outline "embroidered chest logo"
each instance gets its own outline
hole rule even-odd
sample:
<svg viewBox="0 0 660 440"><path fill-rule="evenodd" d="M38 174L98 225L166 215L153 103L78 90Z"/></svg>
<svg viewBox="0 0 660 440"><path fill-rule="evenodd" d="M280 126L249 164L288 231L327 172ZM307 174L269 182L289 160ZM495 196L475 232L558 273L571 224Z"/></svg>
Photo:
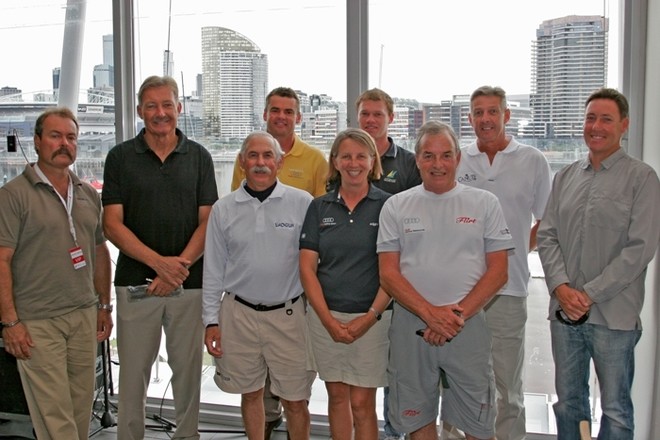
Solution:
<svg viewBox="0 0 660 440"><path fill-rule="evenodd" d="M461 176L457 176L457 178L458 182L463 183L474 182L478 179L477 178L476 174L471 174L467 173Z"/></svg>
<svg viewBox="0 0 660 440"><path fill-rule="evenodd" d="M299 179L303 178L304 173L303 170L299 169L288 169L288 171L287 173L289 177Z"/></svg>
<svg viewBox="0 0 660 440"><path fill-rule="evenodd" d="M391 170L387 175L383 177L383 180L384 182L395 183L397 179L396 178L398 171L396 170Z"/></svg>
<svg viewBox="0 0 660 440"><path fill-rule="evenodd" d="M321 227L333 226L336 225L336 221L335 221L334 217L326 217L321 220Z"/></svg>
<svg viewBox="0 0 660 440"><path fill-rule="evenodd" d="M417 217L407 217L403 219L404 229L404 233L409 234L407 233L422 232L426 229L425 228L421 218Z"/></svg>

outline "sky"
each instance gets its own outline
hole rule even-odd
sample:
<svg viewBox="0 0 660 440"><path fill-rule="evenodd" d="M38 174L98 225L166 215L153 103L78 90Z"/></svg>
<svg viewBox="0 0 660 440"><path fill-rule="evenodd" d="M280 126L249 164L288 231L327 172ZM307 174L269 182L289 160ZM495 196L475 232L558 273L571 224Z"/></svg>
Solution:
<svg viewBox="0 0 660 440"><path fill-rule="evenodd" d="M543 3L531 0L462 0L370 0L369 86L382 88L394 97L416 99L421 102L438 102L459 94L467 94L483 84L500 85L511 95L530 93L532 44L539 26L545 20L571 15L605 15L610 17L609 86L616 86L618 23L617 0L557 0ZM135 28L138 83L149 75L162 73L163 51L169 48L174 54L174 76L188 96L196 87L195 78L201 71L201 26L221 26L237 31L255 43L269 57L269 89L283 84L307 93L326 94L337 100L346 100L345 60L345 0L236 0L170 0L160 0L134 0L140 18ZM50 89L52 68L60 66L66 0L22 0L18 2L0 1L0 39L3 43L3 67L0 71L0 87L17 87L27 93ZM87 0L81 88L91 87L93 66L102 63L102 35L112 33L112 13L110 0Z"/></svg>

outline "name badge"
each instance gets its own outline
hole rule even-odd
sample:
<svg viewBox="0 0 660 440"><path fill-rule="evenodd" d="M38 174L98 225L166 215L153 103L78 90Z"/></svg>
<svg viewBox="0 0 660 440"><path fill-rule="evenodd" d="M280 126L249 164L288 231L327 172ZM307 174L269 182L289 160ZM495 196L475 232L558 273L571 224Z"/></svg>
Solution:
<svg viewBox="0 0 660 440"><path fill-rule="evenodd" d="M86 266L86 262L81 247L78 246L71 249L69 251L74 269L77 270Z"/></svg>

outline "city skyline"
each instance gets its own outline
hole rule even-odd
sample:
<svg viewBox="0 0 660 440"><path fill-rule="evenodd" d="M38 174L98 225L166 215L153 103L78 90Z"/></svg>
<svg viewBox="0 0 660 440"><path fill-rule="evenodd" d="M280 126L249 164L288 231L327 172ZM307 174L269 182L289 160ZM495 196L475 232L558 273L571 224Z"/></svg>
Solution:
<svg viewBox="0 0 660 440"><path fill-rule="evenodd" d="M537 28L543 21L566 15L601 15L605 8L611 17L619 11L608 5L613 0L557 1L547 5L539 12L532 2L508 0L506 9L483 0L445 3L426 0L410 0L403 9L391 1L372 0L370 4L369 87L380 86L394 97L415 99L421 102L439 102L456 94L464 94L485 83L502 86L510 94L530 93L531 45ZM316 94L326 94L339 101L345 101L345 8L343 0L291 0L277 5L259 0L246 0L238 4L197 0L173 1L171 33L171 44L167 40L169 15L165 4L152 0L137 0L136 4L140 18L136 27L136 83L148 75L162 72L163 50L171 50L177 58L174 76L189 96L196 86L196 75L201 73L201 26L225 26L250 37L269 57L269 88L284 85ZM49 89L51 70L60 65L63 0L50 2L26 0L17 6L0 5L5 24L0 26L0 36L13 36L8 41L22 41L20 49L11 44L7 49L7 58L16 60L21 69L5 69L0 74L0 87L16 87L27 93ZM110 2L88 2L81 80L81 89L92 87L92 67L103 62L98 42L104 34L112 33ZM617 66L616 42L610 41L610 66ZM611 85L616 86L617 76L616 67L611 67L608 77ZM616 29L611 29L610 39L616 39ZM38 39L34 35L49 35L46 39ZM39 11L47 12L47 17L40 16ZM30 47L37 40L36 49Z"/></svg>
<svg viewBox="0 0 660 440"><path fill-rule="evenodd" d="M530 76L534 84L533 93L525 97L510 94L512 119L506 131L520 138L530 138L541 142L538 146L545 146L544 139L567 139L580 138L583 103L590 92L604 85L607 77L608 54L607 50L608 20L600 16L571 16L544 21L538 26L530 63L535 69ZM268 89L268 56L248 37L225 27L209 26L202 28L201 48L203 63L201 94L197 89L197 98L189 102L196 110L184 109L183 122L187 134L189 126L193 133L205 138L218 140L241 139L252 131L263 128L262 114ZM459 94L438 103L427 103L409 99L395 99L395 115L392 136L406 144L415 137L417 130L424 120L435 119L450 123L461 140L469 140L474 136L467 118L469 107L469 94ZM304 90L299 90L304 121L298 128L300 136L306 141L322 145L332 141L338 132L346 126L346 103L337 102ZM95 87L97 83L98 68L110 65L108 46L112 44L112 35L103 35L104 65L94 67ZM163 70L171 68L174 52L165 50ZM89 89L88 97L103 96L107 82L98 89ZM78 111L89 112L83 105ZM99 98L89 103L103 103Z"/></svg>

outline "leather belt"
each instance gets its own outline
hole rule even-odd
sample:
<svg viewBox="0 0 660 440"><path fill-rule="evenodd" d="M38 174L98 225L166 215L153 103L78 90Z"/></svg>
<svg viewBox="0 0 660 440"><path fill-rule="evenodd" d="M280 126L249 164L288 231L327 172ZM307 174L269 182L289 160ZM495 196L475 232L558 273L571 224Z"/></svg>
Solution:
<svg viewBox="0 0 660 440"><path fill-rule="evenodd" d="M300 297L300 295L286 302L278 304L273 305L255 304L249 302L237 295L230 293L232 292L227 292L227 294L233 295L236 301L256 311L262 312L275 310L283 308L289 304L294 304Z"/></svg>

